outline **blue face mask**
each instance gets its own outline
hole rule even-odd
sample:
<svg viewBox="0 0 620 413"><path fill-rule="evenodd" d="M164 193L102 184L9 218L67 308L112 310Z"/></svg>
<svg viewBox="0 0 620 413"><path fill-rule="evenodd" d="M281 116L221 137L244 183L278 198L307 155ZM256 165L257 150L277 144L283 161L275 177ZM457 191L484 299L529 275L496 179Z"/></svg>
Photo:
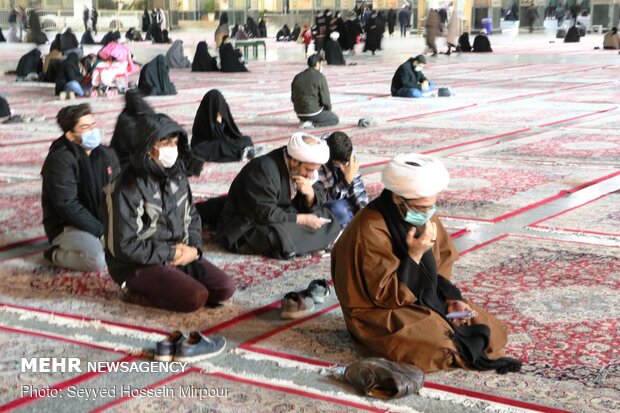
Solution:
<svg viewBox="0 0 620 413"><path fill-rule="evenodd" d="M101 141L100 130L97 128L88 131L81 134L82 140L80 144L83 148L87 150L91 150L95 148L100 145Z"/></svg>
<svg viewBox="0 0 620 413"><path fill-rule="evenodd" d="M436 212L437 208L434 204L431 209L427 213L423 213L409 208L405 202L404 204L407 209L407 212L404 218L404 220L412 225L417 227L421 227L429 221Z"/></svg>

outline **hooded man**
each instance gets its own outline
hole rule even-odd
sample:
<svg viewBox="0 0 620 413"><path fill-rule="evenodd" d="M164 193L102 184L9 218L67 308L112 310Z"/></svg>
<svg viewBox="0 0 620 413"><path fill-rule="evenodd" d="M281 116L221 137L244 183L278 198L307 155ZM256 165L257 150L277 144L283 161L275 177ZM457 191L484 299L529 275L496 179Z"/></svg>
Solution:
<svg viewBox="0 0 620 413"><path fill-rule="evenodd" d="M435 213L439 194L448 187L449 174L439 159L419 154L407 154L394 157L383 170L382 179L385 188L380 196L357 214L335 244L332 254L332 277L348 331L366 350L393 361L413 364L426 373L459 367L477 370L494 370L500 374L520 370L521 362L504 356L504 347L507 342L507 327L493 316L463 298L460 291L450 280L452 265L458 255L447 232Z"/></svg>
<svg viewBox="0 0 620 413"><path fill-rule="evenodd" d="M43 223L47 237L52 247L44 252L44 257L55 265L80 271L95 271L105 268L104 254L101 239L104 229L100 213L103 197L103 187L112 181L118 172L118 160L113 150L100 146L101 136L90 107L87 103L66 107L60 110L57 116L57 121L64 134L53 142L42 167L42 197Z"/></svg>
<svg viewBox="0 0 620 413"><path fill-rule="evenodd" d="M234 180L228 193L218 227L218 237L228 251L246 254L260 254L276 258L287 259L325 249L335 240L341 229L334 216L323 204L326 196L318 182L318 168L329 160L329 147L325 142L315 137L301 133L295 133L286 146L274 150L266 155L255 158L245 165Z"/></svg>
<svg viewBox="0 0 620 413"><path fill-rule="evenodd" d="M339 120L336 114L331 111L331 103L329 90L325 76L322 74L324 58L316 52L307 59L308 68L294 77L291 86L291 97L296 115L303 124L302 127L331 126L338 124Z"/></svg>
<svg viewBox="0 0 620 413"><path fill-rule="evenodd" d="M427 60L424 55L420 55L409 59L400 65L393 77L391 85L391 92L392 96L417 98L424 97L430 97L434 95L435 82L429 82L422 72Z"/></svg>
<svg viewBox="0 0 620 413"><path fill-rule="evenodd" d="M192 194L186 175L184 157L190 154L180 146L186 134L179 125L164 114L146 114L139 117L136 134L140 142L130 155L130 165L123 172L118 180L106 188L105 231L105 257L111 277L127 292L126 298L129 302L173 311L186 312L195 311L207 305L216 305L232 296L235 290L234 282L221 270L202 257L202 228L200 218L192 202Z"/></svg>

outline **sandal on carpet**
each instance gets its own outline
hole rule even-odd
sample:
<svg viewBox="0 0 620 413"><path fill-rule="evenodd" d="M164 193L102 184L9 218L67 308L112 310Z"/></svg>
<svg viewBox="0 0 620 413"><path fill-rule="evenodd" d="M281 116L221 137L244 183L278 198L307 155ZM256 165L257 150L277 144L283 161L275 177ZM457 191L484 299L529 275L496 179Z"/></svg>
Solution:
<svg viewBox="0 0 620 413"><path fill-rule="evenodd" d="M222 353L226 346L226 339L221 336L206 337L196 331L194 331L189 333L189 337L182 341L177 348L174 358L174 361L179 362L195 362L216 356Z"/></svg>
<svg viewBox="0 0 620 413"><path fill-rule="evenodd" d="M300 293L311 298L315 304L320 304L324 303L325 299L330 296L330 288L326 279L318 279L311 281L307 289Z"/></svg>
<svg viewBox="0 0 620 413"><path fill-rule="evenodd" d="M181 331L176 331L169 333L165 339L161 341L156 344L156 349L154 355L154 361L163 361L168 362L173 361L175 355L178 348L182 342L186 340L186 338Z"/></svg>
<svg viewBox="0 0 620 413"><path fill-rule="evenodd" d="M281 303L281 318L286 319L297 319L305 316L311 313L314 309L314 302L312 298L302 293L292 292L288 292L284 297Z"/></svg>

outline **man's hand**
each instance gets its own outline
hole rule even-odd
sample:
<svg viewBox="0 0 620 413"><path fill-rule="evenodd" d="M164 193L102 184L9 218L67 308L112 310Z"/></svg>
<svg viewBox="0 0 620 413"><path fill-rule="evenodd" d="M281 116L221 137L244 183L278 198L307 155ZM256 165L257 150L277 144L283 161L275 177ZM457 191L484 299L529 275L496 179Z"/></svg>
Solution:
<svg viewBox="0 0 620 413"><path fill-rule="evenodd" d="M343 172L345 181L350 185L357 174L359 170L359 162L356 157L352 155L350 161L346 166L342 164L338 163L337 165L339 169Z"/></svg>
<svg viewBox="0 0 620 413"><path fill-rule="evenodd" d="M419 264L422 257L432 247L436 241L437 233L436 224L430 221L425 224L422 234L417 238L415 238L416 228L415 226L408 232L406 241L409 255L415 262Z"/></svg>
<svg viewBox="0 0 620 413"><path fill-rule="evenodd" d="M189 246L185 244L180 243L175 245L176 252L175 253L175 258L171 264L174 266L183 266L188 264L196 260L198 256L198 250L194 247Z"/></svg>
<svg viewBox="0 0 620 413"><path fill-rule="evenodd" d="M308 178L299 175L295 175L291 177L295 183L296 183L298 191L308 197L309 196L313 196L314 198L314 188L312 187L311 180Z"/></svg>
<svg viewBox="0 0 620 413"><path fill-rule="evenodd" d="M464 312L473 311L471 307L466 303L460 300L446 300L447 305L446 310L447 313L458 312ZM470 319L468 318L466 319L452 319L452 323L458 326L463 325L468 323Z"/></svg>
<svg viewBox="0 0 620 413"><path fill-rule="evenodd" d="M426 80L421 83L421 90L423 91L427 91L429 88L429 82Z"/></svg>
<svg viewBox="0 0 620 413"><path fill-rule="evenodd" d="M323 226L323 225L328 222L324 219L313 214L298 214L297 217L296 223L307 227L311 229L316 230Z"/></svg>

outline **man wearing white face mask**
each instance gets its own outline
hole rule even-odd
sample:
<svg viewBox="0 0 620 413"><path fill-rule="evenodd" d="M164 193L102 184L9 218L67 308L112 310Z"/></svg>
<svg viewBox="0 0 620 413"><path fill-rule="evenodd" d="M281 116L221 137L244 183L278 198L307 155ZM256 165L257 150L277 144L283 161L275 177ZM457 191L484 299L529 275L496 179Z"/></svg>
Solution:
<svg viewBox="0 0 620 413"><path fill-rule="evenodd" d="M407 97L411 98L430 97L435 96L435 86L434 82L428 80L424 75L422 71L426 63L426 59L424 55L419 55L409 59L399 66L393 77L391 85L391 95L397 97Z"/></svg>
<svg viewBox="0 0 620 413"><path fill-rule="evenodd" d="M330 95L326 79L323 73L323 67L324 59L321 54L315 53L307 59L308 68L294 77L291 86L291 97L296 115L302 123L303 128L330 126L339 124L339 118L332 110Z"/></svg>
<svg viewBox="0 0 620 413"><path fill-rule="evenodd" d="M458 255L447 232L435 214L438 197L448 186L449 173L439 159L414 153L395 156L383 170L382 179L385 188L381 195L355 216L334 246L331 265L334 288L339 300L348 330L366 350L395 362L406 362L415 365L426 373L445 369L464 368L475 370L493 370L501 374L520 370L521 362L505 355L504 348L507 342L507 327L499 320L464 297L459 288L450 281L452 266Z"/></svg>
<svg viewBox="0 0 620 413"><path fill-rule="evenodd" d="M202 257L202 228L200 218L192 202L192 195L185 168L187 158L191 155L185 131L175 122L164 114L144 114L137 119L136 140L140 142L130 152L130 164L122 173L119 179L105 188L106 198L106 208L104 216L106 261L110 275L126 292L125 301L172 311L187 312L195 311L207 305L216 305L232 296L235 290L234 282L221 270Z"/></svg>
<svg viewBox="0 0 620 413"><path fill-rule="evenodd" d="M96 271L105 267L104 253L100 240L104 232L100 214L100 208L103 197L103 187L114 179L119 169L118 160L113 150L100 145L101 137L89 104L82 104L62 108L57 115L57 122L65 134L52 143L42 169L42 203L44 228L52 247L44 252L44 256L55 265L81 271Z"/></svg>

